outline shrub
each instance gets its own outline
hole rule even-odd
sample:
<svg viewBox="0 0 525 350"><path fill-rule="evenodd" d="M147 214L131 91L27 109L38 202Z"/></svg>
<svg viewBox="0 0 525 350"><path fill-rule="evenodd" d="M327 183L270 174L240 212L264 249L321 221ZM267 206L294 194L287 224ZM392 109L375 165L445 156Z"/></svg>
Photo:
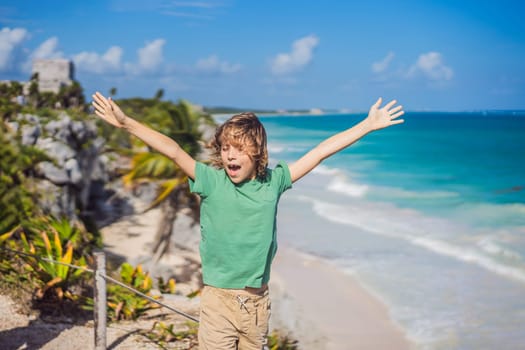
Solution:
<svg viewBox="0 0 525 350"><path fill-rule="evenodd" d="M117 284L108 284L107 288L108 298L108 316L114 321L125 319L136 319L149 310L160 307L158 305ZM153 285L152 280L148 273L144 273L140 264L134 268L128 263L123 263L120 268L120 278L122 282L136 289L144 294L149 295Z"/></svg>

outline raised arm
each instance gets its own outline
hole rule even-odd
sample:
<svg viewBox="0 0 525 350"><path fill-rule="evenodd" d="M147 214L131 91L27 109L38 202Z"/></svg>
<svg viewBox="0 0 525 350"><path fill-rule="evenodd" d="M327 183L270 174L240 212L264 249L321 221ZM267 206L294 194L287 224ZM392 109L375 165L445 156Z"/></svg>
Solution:
<svg viewBox="0 0 525 350"><path fill-rule="evenodd" d="M139 138L153 148L162 153L174 161L191 179L195 179L195 160L186 152L172 139L150 128L127 116L111 98L108 99L98 92L94 93L92 105L95 109L95 113L101 118L110 124L119 128L123 128L133 135Z"/></svg>
<svg viewBox="0 0 525 350"><path fill-rule="evenodd" d="M307 153L297 161L290 165L290 170L292 182L295 182L311 171L325 159L349 146L370 132L384 128L393 125L403 123L403 119L395 119L404 114L401 106L394 106L397 101L393 100L380 109L382 100L380 97L375 104L370 109L368 115L364 120L352 127L325 140Z"/></svg>

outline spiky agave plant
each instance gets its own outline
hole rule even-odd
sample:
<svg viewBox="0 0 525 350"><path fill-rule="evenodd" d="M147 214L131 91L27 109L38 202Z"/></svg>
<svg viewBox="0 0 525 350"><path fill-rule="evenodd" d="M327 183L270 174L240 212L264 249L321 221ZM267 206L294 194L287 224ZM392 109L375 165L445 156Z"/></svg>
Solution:
<svg viewBox="0 0 525 350"><path fill-rule="evenodd" d="M74 245L71 240L63 241L58 232L49 226L47 230L42 230L38 235L32 235L32 239L27 238L25 232L21 232L21 240L24 251L29 254L37 256L38 257L26 256L22 258L24 262L24 269L32 276L31 280L35 288L34 295L36 300L56 300L60 301L65 298L75 300L75 296L71 292L69 288L77 282L85 271L82 269L87 266L85 257L74 258ZM63 264L75 265L81 268L78 269ZM47 258L47 260L40 259L39 257Z"/></svg>

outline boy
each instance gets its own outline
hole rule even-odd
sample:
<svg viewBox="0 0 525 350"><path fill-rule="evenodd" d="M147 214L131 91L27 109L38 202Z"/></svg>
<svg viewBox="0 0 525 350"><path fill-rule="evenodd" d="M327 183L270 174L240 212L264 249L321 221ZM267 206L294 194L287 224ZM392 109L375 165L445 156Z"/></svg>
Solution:
<svg viewBox="0 0 525 350"><path fill-rule="evenodd" d="M190 190L201 197L201 238L200 249L204 287L201 294L199 337L199 349L265 349L266 345L270 307L267 284L269 279L271 264L276 252L276 213L280 195L313 169L324 159L349 146L370 132L404 122L398 117L404 114L401 106L395 106L395 99L381 108L381 98L371 107L367 117L355 126L325 140L291 165L281 162L273 169L268 169L267 139L264 128L254 113L244 113L233 116L218 128L211 144L213 167L196 161L183 150L175 141L153 130L126 116L114 102L97 92L93 95L95 114L116 127L123 128L173 160L190 178Z"/></svg>

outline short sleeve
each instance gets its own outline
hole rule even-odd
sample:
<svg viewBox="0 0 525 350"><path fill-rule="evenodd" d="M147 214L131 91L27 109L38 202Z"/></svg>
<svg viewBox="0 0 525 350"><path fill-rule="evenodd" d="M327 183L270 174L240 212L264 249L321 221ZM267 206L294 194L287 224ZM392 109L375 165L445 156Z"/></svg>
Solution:
<svg viewBox="0 0 525 350"><path fill-rule="evenodd" d="M291 176L288 165L284 161L280 161L272 171L272 181L275 181L275 184L281 194L292 187L292 183Z"/></svg>
<svg viewBox="0 0 525 350"><path fill-rule="evenodd" d="M195 169L195 179L193 180L189 177L189 185L190 191L204 197L208 196L215 187L217 183L218 171L211 167L200 162L196 162Z"/></svg>

